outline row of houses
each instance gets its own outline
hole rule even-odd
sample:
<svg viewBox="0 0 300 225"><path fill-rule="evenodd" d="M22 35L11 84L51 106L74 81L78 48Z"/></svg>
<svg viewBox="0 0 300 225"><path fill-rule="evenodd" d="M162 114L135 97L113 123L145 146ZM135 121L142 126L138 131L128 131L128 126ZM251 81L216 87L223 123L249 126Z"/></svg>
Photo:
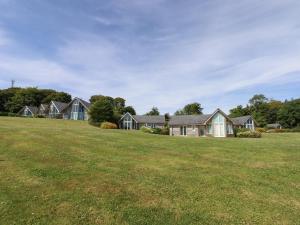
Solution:
<svg viewBox="0 0 300 225"><path fill-rule="evenodd" d="M154 128L162 128L166 126L169 127L171 136L188 136L203 137L207 136L220 137L228 137L234 135L233 130L235 128L247 128L251 130L255 130L256 123L251 115L233 118L231 118L218 108L217 110L211 114L195 115L186 115L172 116L168 119L164 116L131 115L130 113L126 113L119 121L119 128L127 130L138 130L143 126ZM49 105L42 104L38 107L26 106L18 113L23 116L32 117L38 115L51 118L56 118L74 120L88 120L88 111L91 104L79 98L75 98L69 103L64 103L55 101L51 101Z"/></svg>
<svg viewBox="0 0 300 225"><path fill-rule="evenodd" d="M255 120L253 119L251 115L233 118L231 118L227 115L221 110L217 109L212 114L194 115L187 115L171 116L167 121L165 116L151 116L131 115L130 113L126 113L119 121L119 128L128 130L135 129L139 129L143 126L154 128L162 128L167 125L169 126L171 136L188 136L203 137L207 136L220 137L228 137L234 135L233 130L235 128L247 128L251 130L255 130L256 124Z"/></svg>
<svg viewBox="0 0 300 225"><path fill-rule="evenodd" d="M43 116L45 117L61 119L80 120L88 120L88 111L91 104L79 98L75 98L69 103L65 103L56 101L52 101L48 104L42 104L38 107L32 106L25 106L20 110L18 114L25 117Z"/></svg>

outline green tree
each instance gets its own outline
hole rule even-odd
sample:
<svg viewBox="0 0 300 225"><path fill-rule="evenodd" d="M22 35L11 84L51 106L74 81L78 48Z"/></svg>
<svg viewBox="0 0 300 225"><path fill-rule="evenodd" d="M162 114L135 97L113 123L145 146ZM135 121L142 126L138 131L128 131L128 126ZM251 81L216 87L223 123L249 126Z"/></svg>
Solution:
<svg viewBox="0 0 300 225"><path fill-rule="evenodd" d="M129 113L132 115L136 115L136 113L135 109L131 106L126 106L124 109L123 114L124 112L124 114L128 112Z"/></svg>
<svg viewBox="0 0 300 225"><path fill-rule="evenodd" d="M10 88L6 89L0 90L0 112L8 112L9 110L7 103L9 102L9 100L22 88Z"/></svg>
<svg viewBox="0 0 300 225"><path fill-rule="evenodd" d="M119 113L121 114L124 113L125 104L126 100L120 97L118 97L114 99L114 110Z"/></svg>
<svg viewBox="0 0 300 225"><path fill-rule="evenodd" d="M238 107L229 110L230 114L229 113L229 117L235 118L233 117L238 117L247 115L247 113L248 113L246 108L242 108L244 107L241 105L236 106Z"/></svg>
<svg viewBox="0 0 300 225"><path fill-rule="evenodd" d="M281 125L286 128L292 128L298 126L300 126L300 99L294 99L296 100L286 101L285 101L283 105L278 112L278 120Z"/></svg>
<svg viewBox="0 0 300 225"><path fill-rule="evenodd" d="M188 104L185 106L184 105L183 111L184 111L186 115L198 115L203 114L202 112L203 108L201 108L201 104L196 102Z"/></svg>
<svg viewBox="0 0 300 225"><path fill-rule="evenodd" d="M274 123L278 122L278 120L277 116L279 111L282 107L283 103L280 101L272 100L271 99L269 103L268 101L267 107L268 105L268 109L266 113L266 119L268 124Z"/></svg>
<svg viewBox="0 0 300 225"><path fill-rule="evenodd" d="M148 115L152 116L156 115L160 115L160 113L157 107L152 107L152 109L147 113L144 115Z"/></svg>
<svg viewBox="0 0 300 225"><path fill-rule="evenodd" d="M175 115L199 115L203 114L202 112L203 108L202 108L200 103L195 102L193 103L192 103L185 105L183 109L180 109L175 112Z"/></svg>
<svg viewBox="0 0 300 225"><path fill-rule="evenodd" d="M107 99L104 98L94 102L93 103L90 108L89 113L89 119L90 123L98 125L102 122L115 122L114 113L113 108L111 102Z"/></svg>
<svg viewBox="0 0 300 225"><path fill-rule="evenodd" d="M55 92L51 93L45 97L42 101L44 103L50 103L52 101L56 101L61 102L68 103L72 101L72 96L70 94L63 92Z"/></svg>
<svg viewBox="0 0 300 225"><path fill-rule="evenodd" d="M268 102L268 98L266 98L263 94L257 94L253 96L249 101L250 106L249 107L251 113L255 120L258 124L260 126L265 126L267 123Z"/></svg>

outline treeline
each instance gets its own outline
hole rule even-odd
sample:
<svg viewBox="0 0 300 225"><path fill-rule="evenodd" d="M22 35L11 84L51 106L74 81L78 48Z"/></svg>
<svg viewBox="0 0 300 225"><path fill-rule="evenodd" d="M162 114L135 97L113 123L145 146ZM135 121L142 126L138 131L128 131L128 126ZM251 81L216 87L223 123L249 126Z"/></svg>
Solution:
<svg viewBox="0 0 300 225"><path fill-rule="evenodd" d="M20 111L24 105L33 106L38 106L42 103L48 104L52 101L56 101L68 103L72 100L72 96L70 94L63 92L58 92L54 90L50 89L40 89L33 87L28 88L12 88L4 89L0 90L0 112L5 112L16 113Z"/></svg>
<svg viewBox="0 0 300 225"><path fill-rule="evenodd" d="M29 88L16 88L0 89L0 113L18 113L25 105L30 106L35 106L37 107L41 104L48 104L52 101L56 101L61 102L68 103L72 101L72 97L71 94L64 92L60 92L50 89L39 89L35 87L31 87ZM90 113L96 116L95 122L103 121L101 118L102 115L106 115L105 121L111 121L116 122L120 118L123 113L129 112L133 115L137 114L132 106L126 106L126 100L120 97L114 98L109 96L99 95L94 95L89 99L92 104L91 111ZM99 108L103 107L103 110L99 113Z"/></svg>
<svg viewBox="0 0 300 225"><path fill-rule="evenodd" d="M300 99L285 100L284 102L277 100L269 99L262 94L257 94L252 97L249 101L245 108L241 105L239 105L237 107L230 110L230 117L237 117L247 115L252 115L260 127L264 127L268 124L278 123L285 128L292 128L300 125Z"/></svg>

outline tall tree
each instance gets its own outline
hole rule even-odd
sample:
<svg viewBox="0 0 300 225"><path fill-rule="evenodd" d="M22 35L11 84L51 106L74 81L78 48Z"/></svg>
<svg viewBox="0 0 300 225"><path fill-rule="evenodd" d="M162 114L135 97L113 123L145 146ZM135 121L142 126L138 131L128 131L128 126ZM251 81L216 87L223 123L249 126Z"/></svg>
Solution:
<svg viewBox="0 0 300 225"><path fill-rule="evenodd" d="M132 115L136 115L136 113L135 109L131 106L126 106L124 109L123 114L127 113L127 112L131 114Z"/></svg>
<svg viewBox="0 0 300 225"><path fill-rule="evenodd" d="M90 108L89 113L89 117L90 123L99 125L99 123L107 121L108 122L114 122L115 118L114 117L113 107L111 103L107 98L104 98L94 102L93 103Z"/></svg>
<svg viewBox="0 0 300 225"><path fill-rule="evenodd" d="M55 93L51 93L41 101L44 103L50 103L52 101L56 101L61 102L68 103L72 101L72 96L70 94L63 92L53 92Z"/></svg>
<svg viewBox="0 0 300 225"><path fill-rule="evenodd" d="M200 103L195 102L193 103L192 103L185 105L183 109L180 109L175 112L175 115L199 115L203 114L202 112L203 108L202 108Z"/></svg>
<svg viewBox="0 0 300 225"><path fill-rule="evenodd" d="M248 114L246 113L248 113L246 108L242 108L244 107L241 105L236 106L238 107L229 110L230 114L228 115L233 118L236 117L244 116Z"/></svg>
<svg viewBox="0 0 300 225"><path fill-rule="evenodd" d="M298 126L300 126L300 98L298 99L293 100L289 101L286 101L278 112L278 120L281 125L286 128L290 128Z"/></svg>
<svg viewBox="0 0 300 225"><path fill-rule="evenodd" d="M144 115L148 115L152 116L156 115L160 115L160 113L157 107L152 107L152 109L147 113Z"/></svg>

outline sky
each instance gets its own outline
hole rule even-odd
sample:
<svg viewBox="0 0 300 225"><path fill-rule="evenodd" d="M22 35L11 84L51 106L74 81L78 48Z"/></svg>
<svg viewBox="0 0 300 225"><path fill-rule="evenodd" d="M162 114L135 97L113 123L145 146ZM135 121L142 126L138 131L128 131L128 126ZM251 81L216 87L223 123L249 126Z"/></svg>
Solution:
<svg viewBox="0 0 300 225"><path fill-rule="evenodd" d="M237 105L245 105L254 94L264 94L270 98L282 100L300 97L300 0L161 0L46 0L0 0L0 88L8 88L12 79L16 80L16 86L29 87L49 88L71 93L73 97L79 97L88 100L91 95L99 94L125 98L127 105L132 105L140 115L147 112L154 106L158 107L161 113L172 113L186 104L193 102L201 103L205 113L210 113L219 107L226 112Z"/></svg>

